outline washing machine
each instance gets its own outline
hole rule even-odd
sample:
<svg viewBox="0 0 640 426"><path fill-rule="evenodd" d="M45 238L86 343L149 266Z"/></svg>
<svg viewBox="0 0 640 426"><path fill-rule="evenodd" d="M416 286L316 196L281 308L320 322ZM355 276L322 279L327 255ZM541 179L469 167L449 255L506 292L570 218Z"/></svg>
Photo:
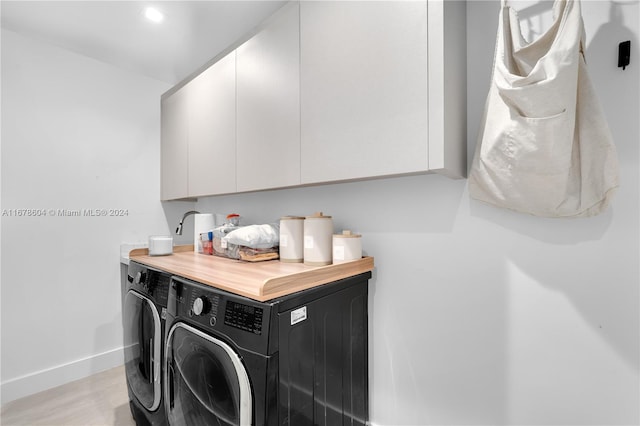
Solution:
<svg viewBox="0 0 640 426"><path fill-rule="evenodd" d="M166 414L164 407L162 386L163 372L164 340L168 291L172 275L165 272L153 269L131 261L128 268L126 290L123 300L124 354L126 378L131 411L137 425L167 425Z"/></svg>
<svg viewBox="0 0 640 426"><path fill-rule="evenodd" d="M367 273L265 302L260 302L187 279L173 277L170 285L167 309L165 368L165 405L168 423L173 426L226 425L254 426L285 425L297 426L314 425L366 425L368 415L367 284L371 274Z"/></svg>

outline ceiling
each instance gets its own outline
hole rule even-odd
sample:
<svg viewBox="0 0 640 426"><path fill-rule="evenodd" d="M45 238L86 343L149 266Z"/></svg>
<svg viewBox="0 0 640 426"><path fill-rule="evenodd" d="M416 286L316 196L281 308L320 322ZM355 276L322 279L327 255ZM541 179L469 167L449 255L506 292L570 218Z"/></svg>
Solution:
<svg viewBox="0 0 640 426"><path fill-rule="evenodd" d="M1 24L3 28L62 47L80 54L169 83L173 85L188 76L246 34L281 7L286 1L261 0L257 1L156 1L11 1L1 0L0 5ZM153 6L165 15L163 22L155 23L145 18L144 11L147 6Z"/></svg>

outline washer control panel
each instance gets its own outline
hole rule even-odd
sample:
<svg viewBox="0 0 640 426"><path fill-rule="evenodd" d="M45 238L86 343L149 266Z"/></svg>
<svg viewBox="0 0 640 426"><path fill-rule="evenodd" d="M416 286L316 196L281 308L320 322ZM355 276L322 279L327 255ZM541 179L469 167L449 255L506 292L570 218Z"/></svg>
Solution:
<svg viewBox="0 0 640 426"><path fill-rule="evenodd" d="M271 304L256 301L180 277L173 276L171 281L167 311L167 317L170 325L177 321L185 322L197 326L203 331L224 339L236 346L258 353L266 353L277 350L277 346L270 347Z"/></svg>
<svg viewBox="0 0 640 426"><path fill-rule="evenodd" d="M259 335L262 333L263 309L258 307L247 305L233 301L227 301L226 305L224 321L225 325L233 327Z"/></svg>
<svg viewBox="0 0 640 426"><path fill-rule="evenodd" d="M137 291L149 297L163 307L167 305L169 286L171 279L171 275L166 273L145 267L134 262L131 262L128 269L128 274L129 288Z"/></svg>

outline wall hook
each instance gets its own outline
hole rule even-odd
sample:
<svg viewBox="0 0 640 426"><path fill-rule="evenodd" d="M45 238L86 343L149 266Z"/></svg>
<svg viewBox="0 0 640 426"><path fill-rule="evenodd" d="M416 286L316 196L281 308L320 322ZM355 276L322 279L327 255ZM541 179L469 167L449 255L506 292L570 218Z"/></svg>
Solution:
<svg viewBox="0 0 640 426"><path fill-rule="evenodd" d="M619 43L618 56L618 67L622 67L624 71L630 62L630 40L623 42Z"/></svg>

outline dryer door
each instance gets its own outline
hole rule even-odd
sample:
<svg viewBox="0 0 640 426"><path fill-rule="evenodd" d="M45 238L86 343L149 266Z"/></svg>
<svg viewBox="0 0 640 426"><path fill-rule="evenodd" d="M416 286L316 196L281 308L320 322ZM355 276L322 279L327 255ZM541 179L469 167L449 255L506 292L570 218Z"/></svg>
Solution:
<svg viewBox="0 0 640 426"><path fill-rule="evenodd" d="M162 341L160 317L154 304L150 299L132 290L126 294L124 304L124 352L127 381L133 393L140 403L151 412L159 407L161 399L161 351Z"/></svg>
<svg viewBox="0 0 640 426"><path fill-rule="evenodd" d="M229 345L184 323L176 323L169 332L166 345L165 398L169 424L183 424L191 426L208 425L236 425L243 426L250 425L252 420L252 403L251 390L248 376L240 358Z"/></svg>

